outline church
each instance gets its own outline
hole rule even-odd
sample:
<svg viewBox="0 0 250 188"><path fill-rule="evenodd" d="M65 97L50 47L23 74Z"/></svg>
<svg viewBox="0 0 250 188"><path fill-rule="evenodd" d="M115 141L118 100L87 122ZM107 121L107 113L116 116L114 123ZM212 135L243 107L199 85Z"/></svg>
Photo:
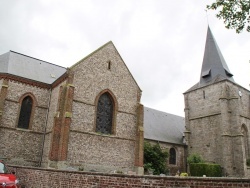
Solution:
<svg viewBox="0 0 250 188"><path fill-rule="evenodd" d="M246 165L249 154L248 134L250 114L249 107L249 91L234 82L232 76L209 28L208 28L206 44L202 66L200 81L184 93L185 109L185 118L146 107L141 104L142 91L123 60L113 43L109 42L68 68L63 67L22 54L12 51L0 55L0 122L1 142L0 157L6 160L10 164L47 168L91 171L96 172L113 172L117 171L125 173L132 171L138 174L143 174L143 148L144 140L154 143L159 143L161 147L169 151L169 159L166 163L171 175L179 171L185 172L188 168L186 161L189 154L196 153L200 154L206 162L218 163L223 167L223 171L226 175L247 177L250 173Z"/></svg>
<svg viewBox="0 0 250 188"><path fill-rule="evenodd" d="M201 155L205 162L220 164L221 165L224 176L243 177L250 177L250 169L247 165L247 161L249 158L249 143L250 109L250 95L249 91L238 84L234 81L232 72L229 69L215 40L209 27L208 28L205 49L199 82L184 93L185 107L185 138L188 149L187 148L188 155L194 153Z"/></svg>

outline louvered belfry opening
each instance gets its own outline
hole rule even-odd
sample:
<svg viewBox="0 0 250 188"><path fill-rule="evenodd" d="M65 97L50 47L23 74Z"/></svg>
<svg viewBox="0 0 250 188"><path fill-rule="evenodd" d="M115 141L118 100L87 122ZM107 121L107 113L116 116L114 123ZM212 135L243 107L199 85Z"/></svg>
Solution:
<svg viewBox="0 0 250 188"><path fill-rule="evenodd" d="M29 127L30 119L32 110L32 106L33 102L31 97L29 96L28 96L24 98L21 105L20 116L19 114L18 128L28 129Z"/></svg>
<svg viewBox="0 0 250 188"><path fill-rule="evenodd" d="M114 106L112 98L110 94L106 92L107 93L102 94L99 99L98 102L96 120L96 132L102 133L103 134L112 134L113 115Z"/></svg>

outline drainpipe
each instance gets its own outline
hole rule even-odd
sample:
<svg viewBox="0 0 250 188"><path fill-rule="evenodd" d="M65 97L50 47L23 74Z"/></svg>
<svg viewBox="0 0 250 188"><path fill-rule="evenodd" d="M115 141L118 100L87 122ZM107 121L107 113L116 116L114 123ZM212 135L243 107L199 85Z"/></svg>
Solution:
<svg viewBox="0 0 250 188"><path fill-rule="evenodd" d="M48 122L49 110L51 101L52 89L53 88L50 88L49 99L48 107L46 116L46 120L45 124L43 137L42 144L42 149L40 158L39 163L39 167L41 167L44 150L44 146L45 142L46 133Z"/></svg>

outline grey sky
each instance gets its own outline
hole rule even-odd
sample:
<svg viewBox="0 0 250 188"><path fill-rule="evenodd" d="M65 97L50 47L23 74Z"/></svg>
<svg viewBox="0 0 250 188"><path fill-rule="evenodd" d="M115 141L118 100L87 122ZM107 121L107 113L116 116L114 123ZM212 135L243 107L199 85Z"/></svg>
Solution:
<svg viewBox="0 0 250 188"><path fill-rule="evenodd" d="M208 20L205 12L206 4L211 4L212 0L177 0L173 1L163 0L75 0L68 1L64 0L27 0L23 1L11 0L0 0L0 54L11 50L62 66L69 67L110 40L112 41L130 70L142 90L142 103L146 106L170 113L183 116L184 102L183 93L199 81L200 70L203 58L208 21L211 29L230 70L234 75L235 81L249 90L249 70L250 50L249 33L236 34L234 30L226 30L222 21L217 19L214 11L208 11Z"/></svg>

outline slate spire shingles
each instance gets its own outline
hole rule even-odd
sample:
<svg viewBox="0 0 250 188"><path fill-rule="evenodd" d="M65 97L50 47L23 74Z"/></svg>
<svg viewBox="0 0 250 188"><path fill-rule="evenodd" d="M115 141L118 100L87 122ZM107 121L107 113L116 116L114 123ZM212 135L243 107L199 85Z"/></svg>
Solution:
<svg viewBox="0 0 250 188"><path fill-rule="evenodd" d="M204 86L209 84L217 79L219 80L226 79L230 80L234 82L233 77L232 78L233 74L230 71L224 59L216 42L209 27L208 26L207 35L205 49L202 66L200 78L199 87Z"/></svg>

